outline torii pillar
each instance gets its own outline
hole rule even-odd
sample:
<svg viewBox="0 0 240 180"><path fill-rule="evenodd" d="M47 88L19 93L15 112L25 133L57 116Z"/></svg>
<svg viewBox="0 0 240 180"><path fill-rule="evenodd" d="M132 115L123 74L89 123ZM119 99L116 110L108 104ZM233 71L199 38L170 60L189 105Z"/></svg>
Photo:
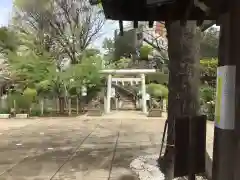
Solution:
<svg viewBox="0 0 240 180"><path fill-rule="evenodd" d="M104 113L110 113L111 109L111 102L112 88L112 74L108 74L107 87L107 91L106 106L106 112Z"/></svg>
<svg viewBox="0 0 240 180"><path fill-rule="evenodd" d="M145 82L146 84L145 79L145 74L142 73L141 76L141 84L142 98L142 110L144 114L147 114L146 97L146 86Z"/></svg>

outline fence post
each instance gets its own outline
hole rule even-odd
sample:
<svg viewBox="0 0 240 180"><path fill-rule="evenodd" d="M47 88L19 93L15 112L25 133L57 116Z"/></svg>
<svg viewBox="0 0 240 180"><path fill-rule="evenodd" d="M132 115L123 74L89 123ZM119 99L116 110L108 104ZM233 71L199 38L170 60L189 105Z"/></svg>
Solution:
<svg viewBox="0 0 240 180"><path fill-rule="evenodd" d="M71 98L69 98L68 103L69 115L70 117L71 113Z"/></svg>
<svg viewBox="0 0 240 180"><path fill-rule="evenodd" d="M76 110L77 115L79 112L79 101L77 96L76 101L76 105L77 103Z"/></svg>
<svg viewBox="0 0 240 180"><path fill-rule="evenodd" d="M45 114L44 113L44 100L42 98L40 103L41 107L41 115Z"/></svg>
<svg viewBox="0 0 240 180"><path fill-rule="evenodd" d="M60 111L59 110L59 98L56 98L56 112Z"/></svg>
<svg viewBox="0 0 240 180"><path fill-rule="evenodd" d="M13 103L14 115L16 114L16 100L14 100Z"/></svg>

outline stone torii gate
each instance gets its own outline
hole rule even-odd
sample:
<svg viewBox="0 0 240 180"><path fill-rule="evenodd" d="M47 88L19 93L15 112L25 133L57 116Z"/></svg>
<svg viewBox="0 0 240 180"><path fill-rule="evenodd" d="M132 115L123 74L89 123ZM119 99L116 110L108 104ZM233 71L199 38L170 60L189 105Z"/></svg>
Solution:
<svg viewBox="0 0 240 180"><path fill-rule="evenodd" d="M112 82L116 82L120 81L122 82L127 81L131 83L136 82L141 82L142 100L142 109L143 113L147 114L146 96L146 92L145 75L147 74L154 73L157 71L154 69L117 69L119 70L113 69L108 69L104 70L101 70L101 73L106 74L108 74L107 86L107 90L106 105L105 113L110 113L111 107L111 98ZM129 77L123 78L113 78L112 76L117 74L128 75L130 74L135 75L140 75L140 78L127 78Z"/></svg>

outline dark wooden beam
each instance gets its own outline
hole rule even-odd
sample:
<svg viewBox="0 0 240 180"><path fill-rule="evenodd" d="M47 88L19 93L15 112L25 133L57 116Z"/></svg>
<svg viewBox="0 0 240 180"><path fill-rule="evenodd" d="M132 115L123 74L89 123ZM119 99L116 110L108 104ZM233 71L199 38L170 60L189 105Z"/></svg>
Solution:
<svg viewBox="0 0 240 180"><path fill-rule="evenodd" d="M123 36L124 31L123 28L123 21L121 20L119 20L119 24L120 36Z"/></svg>
<svg viewBox="0 0 240 180"><path fill-rule="evenodd" d="M181 25L185 26L186 23L189 18L190 14L192 11L194 7L194 0L189 0L189 1L186 7L184 15L182 20L180 20L181 24Z"/></svg>
<svg viewBox="0 0 240 180"><path fill-rule="evenodd" d="M146 0L120 0L122 1L116 0L102 0L103 10L104 8L104 13L107 19L117 20L136 21L163 21L170 20L174 21L175 20L201 20L203 19L214 20L218 19L219 15L224 12L228 11L228 4L227 0L204 0L203 2L209 6L210 12L208 13L204 12L201 8L194 6L194 0L175 0L173 3L165 4L161 6L154 5L149 7L146 3ZM215 5L215 8L212 6Z"/></svg>

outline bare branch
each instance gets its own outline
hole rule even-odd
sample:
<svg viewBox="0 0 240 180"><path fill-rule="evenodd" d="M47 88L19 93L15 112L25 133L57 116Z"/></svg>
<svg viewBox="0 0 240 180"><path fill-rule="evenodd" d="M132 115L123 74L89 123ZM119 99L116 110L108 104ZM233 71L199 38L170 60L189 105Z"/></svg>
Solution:
<svg viewBox="0 0 240 180"><path fill-rule="evenodd" d="M96 6L90 6L88 0L77 0L73 1L65 0L57 0L45 1L45 4L41 4L40 0L33 0L28 7L24 7L20 9L24 16L18 20L25 23L22 24L28 27L25 29L31 29L35 31L37 35L42 36L43 39L45 34L47 34L53 42L52 44L64 50L62 55L67 55L71 60L73 64L78 63L78 54L85 50L89 45L95 41L101 30L105 22L104 16Z"/></svg>

